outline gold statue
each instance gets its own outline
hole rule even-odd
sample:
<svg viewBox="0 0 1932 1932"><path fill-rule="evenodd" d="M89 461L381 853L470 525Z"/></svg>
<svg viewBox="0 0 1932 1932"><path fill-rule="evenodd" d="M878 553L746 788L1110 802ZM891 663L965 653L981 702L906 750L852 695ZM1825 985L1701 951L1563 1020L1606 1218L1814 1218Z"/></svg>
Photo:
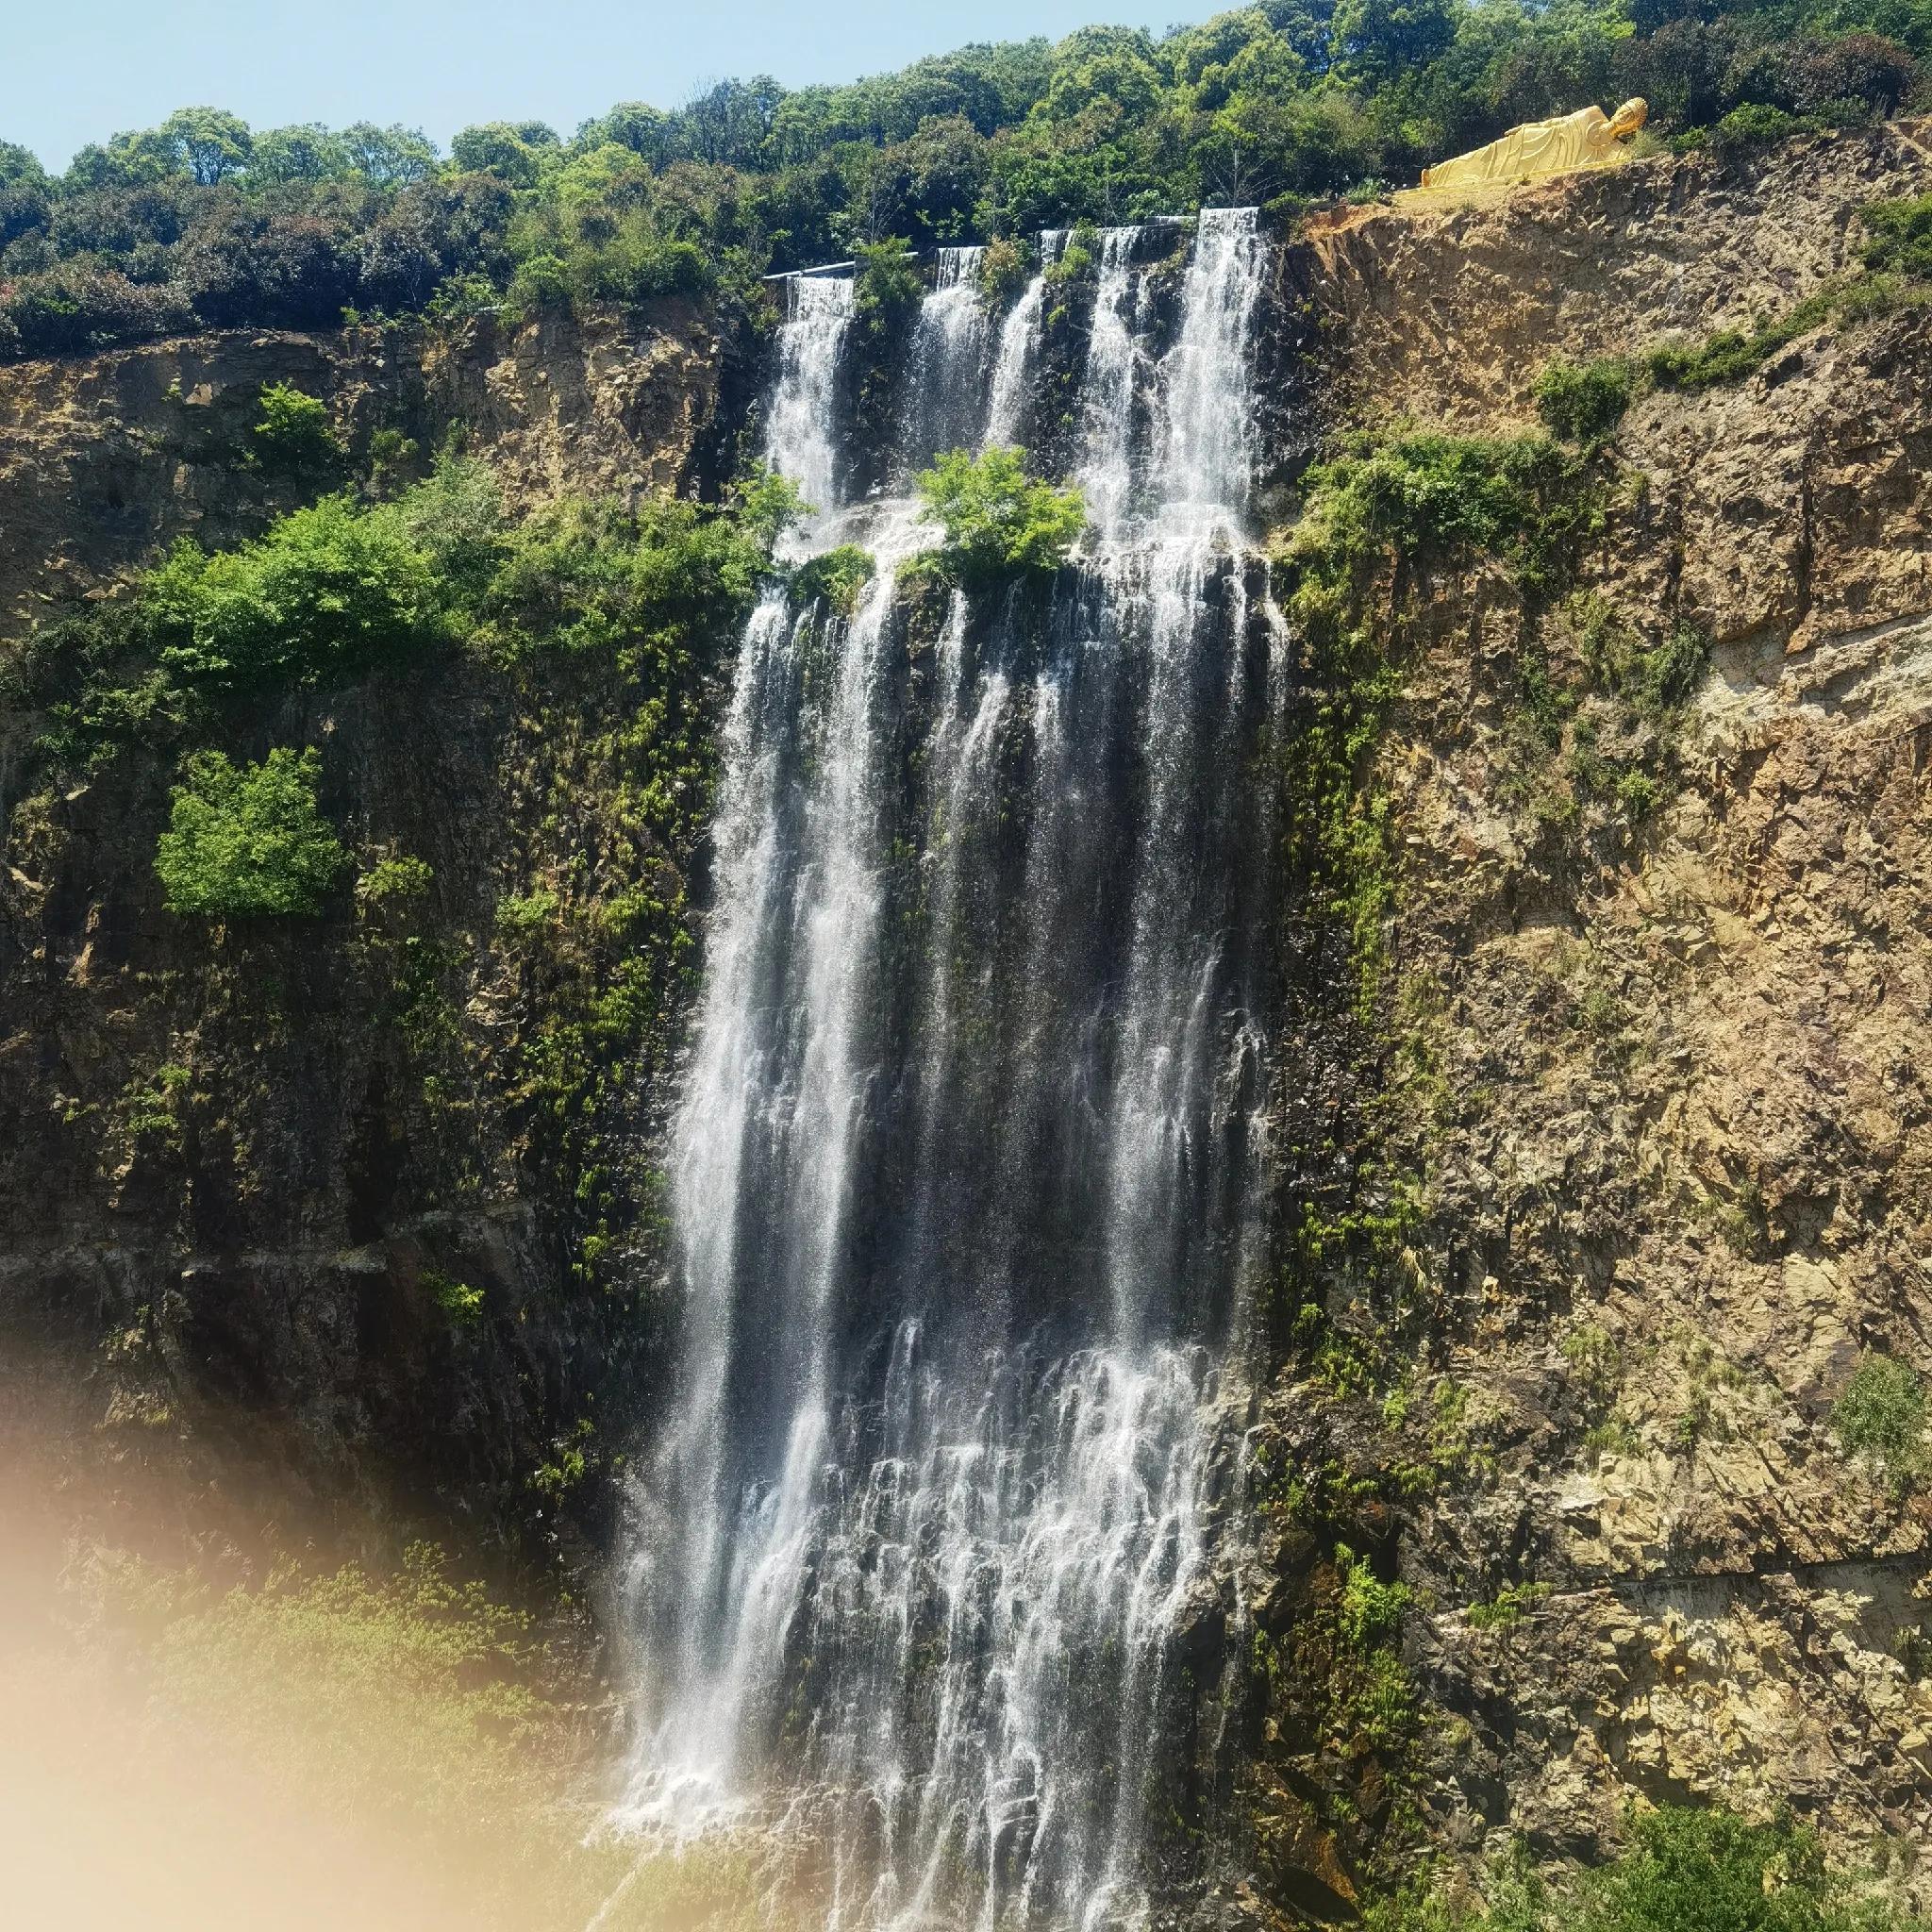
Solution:
<svg viewBox="0 0 1932 1932"><path fill-rule="evenodd" d="M1633 139L1648 119L1647 102L1633 97L1607 117L1595 104L1560 118L1519 125L1490 144L1424 170L1421 179L1423 189L1474 189L1506 184L1606 164L1619 158L1622 144Z"/></svg>

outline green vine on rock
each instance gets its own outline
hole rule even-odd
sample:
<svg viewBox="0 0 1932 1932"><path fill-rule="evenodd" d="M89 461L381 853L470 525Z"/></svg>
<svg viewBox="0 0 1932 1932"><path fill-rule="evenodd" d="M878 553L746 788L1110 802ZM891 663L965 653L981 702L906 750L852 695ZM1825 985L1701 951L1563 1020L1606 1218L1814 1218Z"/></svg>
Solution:
<svg viewBox="0 0 1932 1932"><path fill-rule="evenodd" d="M1539 604L1571 578L1580 551L1603 530L1607 491L1588 464L1545 437L1470 438L1421 432L1355 439L1306 477L1306 510L1281 553L1291 587L1287 610L1304 653L1300 699L1285 750L1289 858L1318 903L1349 928L1360 1015L1369 1017L1380 996L1387 959L1385 931L1396 887L1390 799L1373 769L1387 720L1401 689L1401 664L1423 595L1413 578L1417 564L1494 562L1515 580L1526 603Z"/></svg>
<svg viewBox="0 0 1932 1932"><path fill-rule="evenodd" d="M1386 1044L1392 1026L1402 1033L1393 1069L1381 1070L1357 1148L1318 1150L1340 1178L1312 1191L1291 1216L1285 1304L1276 1313L1339 1391L1367 1394L1388 1383L1397 1360L1381 1330L1414 1309L1424 1284L1414 1250L1426 1214L1424 1187L1393 1158L1391 1109L1433 1104L1440 1082L1427 1039L1426 1001L1396 998L1391 934L1402 882L1394 803L1381 751L1403 689L1405 662L1435 597L1433 571L1487 568L1510 579L1531 618L1568 583L1604 526L1609 491L1600 469L1544 437L1478 438L1403 429L1354 437L1305 476L1305 510L1277 553L1288 617L1302 660L1278 758L1288 868L1306 906L1346 938L1352 1017L1366 1041ZM1328 1312L1338 1298L1356 1312L1344 1330Z"/></svg>

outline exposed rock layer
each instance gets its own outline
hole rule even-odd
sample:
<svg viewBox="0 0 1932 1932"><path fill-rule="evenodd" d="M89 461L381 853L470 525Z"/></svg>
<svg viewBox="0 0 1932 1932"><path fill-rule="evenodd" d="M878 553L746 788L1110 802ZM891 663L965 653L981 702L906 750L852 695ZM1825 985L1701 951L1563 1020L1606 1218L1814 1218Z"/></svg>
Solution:
<svg viewBox="0 0 1932 1932"><path fill-rule="evenodd" d="M522 500L564 491L635 492L671 489L686 478L711 428L724 354L712 322L686 303L665 301L634 319L602 311L579 323L555 312L521 328L486 316L443 332L420 323L325 334L236 331L168 341L81 358L0 366L0 637L14 634L67 599L102 594L159 547L186 533L213 548L255 532L277 497L274 482L241 471L264 384L288 383L328 402L338 431L358 451L379 431L391 430L431 450L458 425Z"/></svg>
<svg viewBox="0 0 1932 1932"><path fill-rule="evenodd" d="M34 1377L52 1353L87 1439L123 1466L185 1470L231 1528L274 1521L299 1534L386 1515L431 1524L456 1517L521 1548L601 1518L602 1423L613 1440L654 1328L635 1304L577 1281L581 1207L529 1085L540 1032L576 1011L625 941L598 916L647 873L660 893L682 863L624 831L630 699L612 666L556 663L502 675L457 655L325 695L291 694L236 716L229 749L256 758L278 742L326 746L324 807L366 861L403 853L433 868L428 897L389 907L344 903L327 921L214 929L165 911L152 865L174 756L131 751L79 785L50 790L23 741L43 720L7 719L8 871L0 878L0 1326L4 1357ZM338 432L359 459L384 428L414 442L416 467L457 427L522 504L559 491L638 493L688 484L713 426L724 353L708 320L675 303L638 318L419 332L207 337L0 372L0 634L116 587L175 537L238 541L304 493L244 461L263 384L287 381L328 402ZM571 879L573 913L520 940L496 924L498 903ZM643 1077L663 1036L607 1077Z"/></svg>
<svg viewBox="0 0 1932 1932"><path fill-rule="evenodd" d="M1262 1623L1286 1644L1336 1588L1325 1540L1378 1549L1418 1593L1405 1656L1422 1712L1411 1790L1434 1838L1475 1851L1503 1828L1527 1832L1542 1855L1600 1856L1628 1797L1720 1799L1757 1814L1788 1800L1846 1850L1924 1842L1932 1824L1932 1684L1924 1676L1932 1507L1847 1457L1830 1430L1831 1406L1868 1349L1932 1373L1932 940L1927 922L1931 724L1932 316L1918 305L1806 335L1739 384L1641 399L1607 456L1624 479L1579 585L1647 639L1692 624L1714 642L1669 797L1632 826L1577 801L1560 770L1525 771L1511 722L1526 646L1576 671L1574 612L1540 608L1497 571L1440 572L1408 588L1407 682L1379 766L1398 808L1405 890L1394 935L1408 1036L1436 1070L1434 1091L1402 1101L1393 1135L1427 1199L1417 1239L1420 1374L1393 1411L1291 1377L1269 1405L1281 1461L1338 1462L1384 1495L1391 1466L1432 1467L1412 1500L1340 1512L1314 1540L1289 1526L1261 1573ZM1659 159L1446 210L1424 205L1350 214L1318 229L1306 273L1337 412L1507 435L1533 425L1532 383L1547 359L1629 351L1778 314L1855 263L1860 206L1932 186L1922 126L1790 147L1752 167ZM1261 1840L1311 1847L1293 1866L1317 1879L1332 1860L1314 1788L1339 1777L1378 1826L1390 1798L1324 1736L1305 1685L1274 1699L1257 1796ZM1520 1613L1477 1629L1467 1612L1527 1583Z"/></svg>

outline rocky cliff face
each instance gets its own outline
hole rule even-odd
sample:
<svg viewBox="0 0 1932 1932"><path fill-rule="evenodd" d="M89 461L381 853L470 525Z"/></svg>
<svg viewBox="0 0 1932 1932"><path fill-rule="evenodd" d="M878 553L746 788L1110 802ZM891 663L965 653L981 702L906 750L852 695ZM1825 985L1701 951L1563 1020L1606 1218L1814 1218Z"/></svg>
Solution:
<svg viewBox="0 0 1932 1932"><path fill-rule="evenodd" d="M454 426L489 458L520 501L570 491L634 493L675 488L708 456L728 355L713 322L684 302L665 302L640 318L606 312L576 323L554 312L521 327L487 316L443 329L417 323L325 335L238 331L153 343L83 358L11 364L0 369L0 526L8 536L0 568L0 637L13 635L64 601L101 595L174 538L192 534L211 549L255 533L279 501L275 480L241 467L263 385L286 382L328 402L337 430L358 451L381 431L433 451Z"/></svg>
<svg viewBox="0 0 1932 1932"><path fill-rule="evenodd" d="M623 912L642 878L675 900L689 855L657 851L627 828L626 788L640 777L627 676L608 663L505 673L445 658L325 695L288 696L237 719L239 752L303 742L326 747L324 806L367 859L406 855L431 867L428 891L397 901L361 896L327 921L222 930L165 911L152 867L175 753L134 749L83 782L50 788L25 745L42 720L8 718L7 872L0 881L1 1324L16 1397L62 1391L80 1442L122 1470L184 1473L225 1524L469 1521L481 1538L526 1549L600 1520L608 1449L656 1324L584 1257L647 1239L648 1162L598 1112L662 1068L676 1001L612 1022L607 999L630 945ZM426 332L198 339L0 372L0 627L106 595L179 534L214 545L256 534L292 492L242 460L263 384L288 381L328 402L337 430L360 460L384 430L406 470L457 429L524 504L558 491L639 493L691 484L704 464L726 357L708 319L675 304L641 319Z"/></svg>
<svg viewBox="0 0 1932 1932"><path fill-rule="evenodd" d="M1415 1597L1404 1644L1416 1728L1368 1771L1306 1683L1332 1664L1305 1653L1302 1688L1272 1697L1257 1758L1258 1846L1286 1893L1317 1901L1350 1890L1337 1848L1403 1816L1472 1855L1507 1827L1551 1857L1600 1855L1630 1796L1798 1807L1847 1848L1923 1843L1932 1818L1932 1685L1924 1674L1932 1504L1847 1455L1829 1426L1834 1403L1868 1350L1932 1372L1928 882L1932 321L1917 303L1806 333L1739 383L1641 399L1606 453L1611 500L1568 598L1538 598L1500 568L1425 570L1387 595L1404 683L1377 764L1394 807L1402 886L1391 936L1399 991L1380 1061L1397 1161L1423 1203L1403 1252L1417 1374L1400 1388L1291 1374L1269 1398L1274 1467L1327 1468L1326 1507L1298 1492L1282 1505L1257 1615L1285 1651L1340 1586L1324 1567L1331 1539L1379 1551ZM1932 183L1922 127L1790 148L1757 165L1657 160L1441 211L1424 203L1354 213L1318 229L1298 270L1318 317L1334 416L1496 436L1534 426L1531 387L1544 363L1697 337L1785 311L1854 261L1860 206ZM1711 650L1663 796L1623 817L1591 807L1586 763L1630 725L1587 695L1591 625L1657 638L1691 625ZM1528 732L1527 664L1576 700L1595 736ZM1309 1790L1331 1776L1349 1790L1341 1825Z"/></svg>

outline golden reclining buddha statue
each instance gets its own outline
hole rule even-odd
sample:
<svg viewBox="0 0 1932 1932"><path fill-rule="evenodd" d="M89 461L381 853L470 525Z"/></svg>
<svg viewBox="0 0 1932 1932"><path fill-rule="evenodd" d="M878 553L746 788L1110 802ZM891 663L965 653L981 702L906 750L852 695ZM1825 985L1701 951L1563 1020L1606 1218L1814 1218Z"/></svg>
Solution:
<svg viewBox="0 0 1932 1932"><path fill-rule="evenodd" d="M1487 145L1423 170L1420 185L1424 189L1472 189L1507 185L1531 178L1604 165L1621 158L1623 146L1641 129L1649 116L1646 101L1633 97L1608 117L1594 104L1563 117L1519 125Z"/></svg>

